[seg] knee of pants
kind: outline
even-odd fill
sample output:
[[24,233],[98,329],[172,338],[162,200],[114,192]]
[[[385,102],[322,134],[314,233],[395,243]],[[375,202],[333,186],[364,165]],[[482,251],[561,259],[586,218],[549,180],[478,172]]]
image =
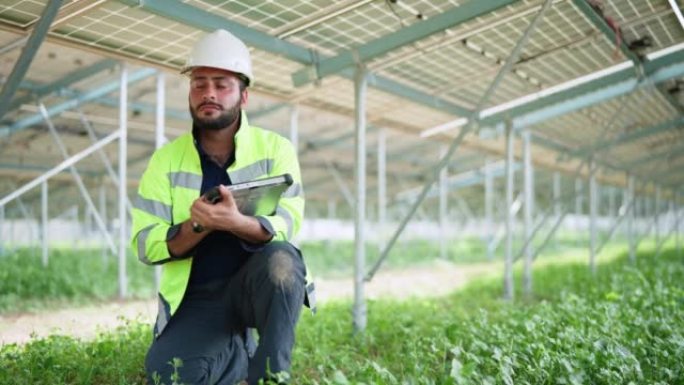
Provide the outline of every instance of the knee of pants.
[[305,275],[305,267],[299,251],[287,242],[272,242],[267,245],[257,254],[253,256],[260,267],[256,269],[267,276],[268,280],[276,286],[286,289],[292,288],[297,284],[303,284]]

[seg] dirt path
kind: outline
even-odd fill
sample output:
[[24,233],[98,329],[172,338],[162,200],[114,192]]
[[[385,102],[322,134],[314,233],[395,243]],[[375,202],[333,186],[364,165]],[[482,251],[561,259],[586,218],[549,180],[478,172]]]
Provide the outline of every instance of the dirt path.
[[[93,337],[97,332],[113,329],[122,324],[128,319],[136,319],[151,323],[156,315],[156,301],[137,301],[117,302],[94,306],[66,309],[37,314],[33,313],[8,316],[0,316],[0,345],[10,343],[25,343],[34,336],[42,337],[54,334],[63,334],[85,339]],[[380,272],[366,287],[366,296],[373,299],[384,298],[434,297],[448,294],[471,280],[502,271],[500,264],[489,264],[455,265],[445,262],[439,262],[435,266],[396,271]],[[351,279],[326,279],[316,278],[318,303],[339,299],[350,299],[353,295],[353,284]]]

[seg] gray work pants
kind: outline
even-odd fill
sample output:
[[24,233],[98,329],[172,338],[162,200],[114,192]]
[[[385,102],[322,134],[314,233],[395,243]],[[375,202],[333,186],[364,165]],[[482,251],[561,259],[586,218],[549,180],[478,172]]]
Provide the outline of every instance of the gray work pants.
[[[145,363],[149,384],[172,384],[174,370],[179,378],[177,382],[187,385],[233,385],[246,378],[250,385],[256,384],[269,373],[289,372],[296,324],[302,307],[305,289],[305,269],[300,252],[287,242],[273,242],[249,257],[247,261],[228,283],[206,285],[187,292],[180,306],[159,338],[154,340],[147,354]],[[253,345],[253,338],[246,338],[246,328],[256,328],[259,335],[259,342],[255,352],[249,345]],[[171,363],[175,357],[182,361],[182,366],[174,368]]]

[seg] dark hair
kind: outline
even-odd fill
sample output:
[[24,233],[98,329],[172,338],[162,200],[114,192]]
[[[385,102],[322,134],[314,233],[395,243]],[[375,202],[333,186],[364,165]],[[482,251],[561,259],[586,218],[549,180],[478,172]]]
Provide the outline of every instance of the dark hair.
[[245,76],[241,74],[235,74],[238,76],[236,76],[238,80],[239,84],[239,88],[241,93],[245,91],[245,90],[249,85],[249,79]]

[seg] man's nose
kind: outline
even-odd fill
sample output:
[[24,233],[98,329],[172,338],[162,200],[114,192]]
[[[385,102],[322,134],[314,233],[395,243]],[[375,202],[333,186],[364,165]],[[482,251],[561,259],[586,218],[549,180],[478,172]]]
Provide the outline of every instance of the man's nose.
[[215,100],[216,98],[216,88],[210,85],[206,87],[202,96],[203,100]]

